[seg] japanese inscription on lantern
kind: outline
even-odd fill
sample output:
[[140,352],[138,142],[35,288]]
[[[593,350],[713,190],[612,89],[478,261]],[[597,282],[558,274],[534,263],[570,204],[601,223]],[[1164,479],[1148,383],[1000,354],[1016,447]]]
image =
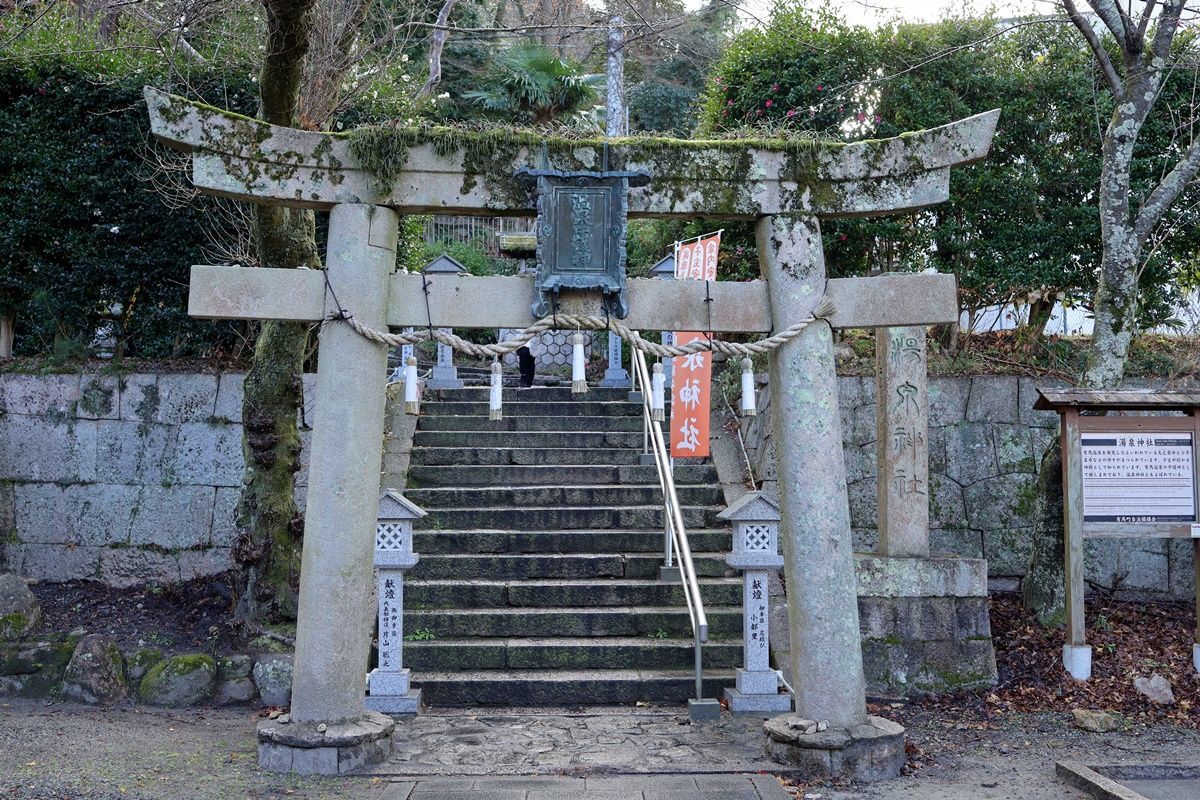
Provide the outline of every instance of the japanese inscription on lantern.
[[[711,351],[673,358],[671,418],[671,455],[675,457],[704,457],[709,456],[710,406],[712,359]],[[716,280],[720,232],[691,243],[676,245],[676,279]],[[675,344],[680,346],[697,339],[707,338],[707,334],[698,332],[677,332],[674,338]]]
[[1197,522],[1194,433],[1186,431],[1158,432],[1083,432],[1081,436],[1084,522],[1148,523],[1161,522]]

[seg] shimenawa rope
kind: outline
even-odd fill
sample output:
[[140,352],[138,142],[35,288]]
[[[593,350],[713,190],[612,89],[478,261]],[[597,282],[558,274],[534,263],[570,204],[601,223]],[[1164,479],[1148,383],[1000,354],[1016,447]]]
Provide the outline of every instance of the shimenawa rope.
[[632,346],[652,356],[670,358],[711,351],[742,357],[771,352],[797,336],[814,321],[828,318],[835,313],[835,307],[829,297],[822,297],[811,315],[781,331],[756,341],[745,343],[700,338],[680,346],[660,344],[643,339],[638,332],[611,318],[561,313],[541,319],[503,342],[492,344],[479,344],[468,341],[447,330],[434,329],[418,330],[403,335],[376,330],[361,323],[345,310],[331,313],[326,321],[343,321],[364,338],[389,347],[398,347],[432,339],[474,357],[490,359],[514,352],[543,332],[555,328],[607,330],[615,333]]

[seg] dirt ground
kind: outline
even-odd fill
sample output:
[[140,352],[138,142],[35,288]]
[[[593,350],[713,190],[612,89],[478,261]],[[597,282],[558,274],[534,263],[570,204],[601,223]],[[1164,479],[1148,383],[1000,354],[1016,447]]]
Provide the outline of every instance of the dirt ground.
[[[307,779],[263,773],[256,768],[253,731],[257,713],[249,710],[205,709],[173,711],[125,706],[106,709],[33,701],[12,701],[0,704],[0,798],[11,800],[106,800],[110,798],[190,800],[374,798],[382,792],[381,778]],[[1054,761],[1067,758],[1093,763],[1200,762],[1200,731],[1172,726],[1127,722],[1125,729],[1111,734],[1091,734],[1073,728],[1066,713],[992,714],[953,710],[943,705],[917,704],[876,709],[908,726],[910,745],[909,774],[895,781],[869,786],[797,785],[796,797],[811,800],[997,800],[1020,797],[1024,800],[1069,800],[1083,796],[1060,783],[1054,775]]]

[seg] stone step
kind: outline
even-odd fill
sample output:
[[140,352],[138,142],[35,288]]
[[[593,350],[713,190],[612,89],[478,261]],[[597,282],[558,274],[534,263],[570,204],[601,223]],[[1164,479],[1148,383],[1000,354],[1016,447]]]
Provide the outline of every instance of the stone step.
[[[631,670],[505,670],[462,672],[413,672],[413,686],[423,689],[423,700],[433,706],[453,707],[470,706],[578,706],[634,704],[638,701],[678,705],[695,696],[694,674],[690,671]],[[719,697],[725,687],[734,685],[732,670],[705,672],[703,688],[705,697]]]
[[414,469],[418,466],[437,466],[512,465],[548,466],[569,465],[628,466],[639,464],[640,442],[639,449],[572,448],[568,447],[552,448],[540,447],[468,447],[420,446],[412,451],[411,462]]
[[482,447],[501,448],[515,447],[526,448],[598,448],[602,449],[625,448],[642,448],[643,436],[640,430],[634,431],[543,431],[515,433],[510,431],[443,431],[417,430],[414,439],[414,448],[441,447],[478,448]]
[[[428,512],[443,508],[489,508],[501,506],[523,509],[531,507],[554,507],[615,508],[621,506],[654,505],[662,503],[663,494],[658,485],[506,486],[410,488],[405,491],[406,498]],[[718,485],[677,485],[676,492],[681,506],[718,505],[723,502],[723,492]]]
[[417,432],[447,431],[494,432],[498,431],[525,432],[555,431],[586,432],[636,432],[640,435],[643,428],[643,421],[640,417],[626,416],[525,416],[505,415],[502,419],[493,421],[486,416],[422,415],[418,418]]
[[[538,530],[647,529],[657,529],[663,526],[663,511],[660,505],[615,507],[608,508],[589,506],[575,507],[557,506],[514,508],[510,506],[436,508],[428,516],[414,523],[417,530],[473,530],[477,529]],[[719,528],[723,522],[718,516],[723,507],[702,506],[685,506],[681,508],[684,527],[689,528]]]
[[[629,389],[606,388],[590,385],[589,391],[581,395],[572,394],[569,382],[560,387],[541,386],[525,389],[506,386],[503,391],[503,400],[505,404],[510,402],[577,401],[627,401]],[[488,403],[490,396],[490,386],[469,386],[459,389],[428,389],[423,394],[422,399],[425,403],[446,401],[453,402],[469,402]]]
[[[531,402],[520,399],[510,402],[505,396],[503,406],[504,417],[544,416],[549,417],[633,417],[641,420],[643,414],[643,404],[627,402],[624,398],[615,401],[577,400]],[[490,408],[488,398],[481,401],[427,401],[421,405],[421,418],[441,416],[488,417]]]
[[[549,485],[651,484],[657,486],[658,474],[655,466],[619,465],[577,465],[544,464],[533,466],[500,465],[496,466],[468,465],[438,466],[415,465],[410,467],[408,477],[411,487],[526,486]],[[715,470],[709,466],[675,466],[674,479],[679,484],[717,484],[718,480]]]
[[[505,580],[533,579],[630,578],[657,579],[663,555],[656,553],[611,554],[606,553],[574,554],[505,554],[450,554],[422,555],[417,565],[408,572],[413,578],[432,579],[482,579]],[[731,568],[726,566],[723,553],[693,553],[693,561],[698,577],[723,577]]]
[[[594,530],[537,531],[472,530],[464,531],[437,530],[433,531],[417,531],[414,535],[414,549],[422,556],[444,553],[479,554],[494,553],[521,553],[538,554],[561,553],[661,553],[664,545],[664,531],[657,530]],[[731,532],[727,529],[695,529],[687,531],[689,545],[693,551],[728,552],[731,547]]]
[[[507,581],[503,580],[457,579],[442,580],[406,579],[404,588],[406,609],[541,607],[682,606],[686,603],[681,584],[652,580],[615,579],[599,581],[550,579]],[[706,606],[739,606],[742,596],[742,580],[738,578],[708,578],[700,581],[701,597]]]
[[[691,670],[694,662],[694,647],[691,639],[665,639],[618,637],[599,639],[566,637],[562,638],[481,639],[413,641],[404,642],[403,664],[417,673],[492,670],[593,670],[597,669],[672,670]],[[743,652],[741,642],[723,641],[703,645],[702,659],[705,669],[731,670],[743,664]]]
[[[692,634],[690,618],[686,608],[646,607],[631,606],[612,608],[576,608],[570,607],[482,609],[406,609],[404,625],[408,636],[423,632],[435,639],[455,638],[562,637],[639,637],[690,638]],[[742,631],[741,607],[715,606],[706,608],[710,639],[740,639]]]

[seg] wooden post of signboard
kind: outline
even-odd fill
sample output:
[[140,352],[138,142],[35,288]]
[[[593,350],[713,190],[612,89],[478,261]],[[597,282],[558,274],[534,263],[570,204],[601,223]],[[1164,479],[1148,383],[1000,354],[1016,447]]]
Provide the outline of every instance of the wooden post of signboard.
[[[1062,417],[1061,438],[1064,494],[1064,557],[1067,640],[1063,648],[1063,665],[1076,680],[1090,679],[1092,650],[1087,644],[1085,626],[1083,544],[1086,538],[1146,537],[1192,539],[1197,616],[1192,656],[1195,668],[1200,673],[1200,469],[1197,464],[1200,445],[1200,392],[1157,390],[1040,389],[1036,409],[1058,411]],[[1111,411],[1160,412],[1154,416],[1108,416]],[[1164,416],[1161,412],[1181,413],[1185,416]]]

